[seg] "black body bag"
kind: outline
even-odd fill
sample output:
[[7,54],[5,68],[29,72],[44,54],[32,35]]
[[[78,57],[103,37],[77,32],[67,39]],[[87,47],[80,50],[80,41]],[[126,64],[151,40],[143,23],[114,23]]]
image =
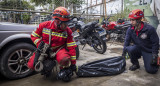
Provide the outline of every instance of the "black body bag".
[[114,57],[100,60],[89,63],[83,65],[78,68],[77,76],[82,77],[90,77],[99,76],[103,76],[114,75],[119,74],[125,71],[125,69],[126,63],[125,58],[124,58],[121,56],[116,56],[118,57]]

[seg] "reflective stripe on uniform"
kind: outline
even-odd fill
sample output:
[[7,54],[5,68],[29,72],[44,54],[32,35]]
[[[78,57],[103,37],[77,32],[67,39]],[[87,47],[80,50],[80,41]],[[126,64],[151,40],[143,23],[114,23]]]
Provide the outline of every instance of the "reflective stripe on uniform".
[[77,44],[74,42],[70,42],[72,43],[67,43],[67,47],[75,46]]
[[36,39],[34,42],[35,45],[37,45],[37,41],[38,42],[42,39]]
[[36,37],[40,37],[38,38],[42,37],[36,33],[35,32],[34,30],[32,33],[32,36]]
[[[52,36],[62,37],[63,38],[67,38],[68,35],[64,35],[64,33],[52,32]],[[44,27],[42,33],[49,35],[49,29],[45,28]]]
[[71,56],[71,60],[76,60],[76,56]]

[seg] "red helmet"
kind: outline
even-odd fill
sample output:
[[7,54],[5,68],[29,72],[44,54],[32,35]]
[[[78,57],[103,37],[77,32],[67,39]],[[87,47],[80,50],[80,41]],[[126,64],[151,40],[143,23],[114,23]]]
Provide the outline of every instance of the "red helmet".
[[129,14],[128,18],[135,19],[139,19],[143,17],[144,17],[144,15],[143,11],[142,11],[139,9],[134,9],[136,10],[132,10]]
[[59,7],[55,9],[53,13],[53,17],[54,19],[57,18],[62,21],[69,21],[70,19],[70,12],[64,7]]

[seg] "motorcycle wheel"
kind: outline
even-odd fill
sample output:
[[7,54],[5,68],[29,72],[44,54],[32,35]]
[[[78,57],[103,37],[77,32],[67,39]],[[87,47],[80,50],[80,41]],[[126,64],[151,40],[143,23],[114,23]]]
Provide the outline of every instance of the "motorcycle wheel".
[[94,36],[92,40],[93,46],[93,47],[98,53],[102,54],[106,52],[107,46],[105,42],[105,41],[102,40],[99,36],[95,36],[95,38]]

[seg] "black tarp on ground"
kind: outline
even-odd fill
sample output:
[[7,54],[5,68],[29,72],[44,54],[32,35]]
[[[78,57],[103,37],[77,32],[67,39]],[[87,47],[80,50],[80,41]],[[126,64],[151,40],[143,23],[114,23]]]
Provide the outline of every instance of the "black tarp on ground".
[[96,61],[89,63],[83,65],[78,68],[77,76],[82,77],[88,77],[99,76],[103,76],[114,75],[119,74],[125,71],[126,62],[124,57],[123,59],[121,56],[116,56],[118,57],[113,57],[109,58]]

